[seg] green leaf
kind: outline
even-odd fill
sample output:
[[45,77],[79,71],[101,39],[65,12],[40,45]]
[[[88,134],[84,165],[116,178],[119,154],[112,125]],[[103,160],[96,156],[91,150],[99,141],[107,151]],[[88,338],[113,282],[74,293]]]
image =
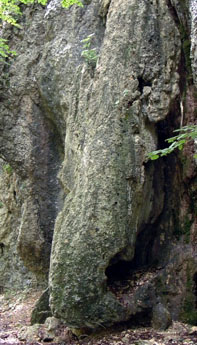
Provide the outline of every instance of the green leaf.
[[44,6],[46,5],[48,0],[37,0],[38,2],[39,3]]
[[186,139],[182,140],[180,140],[179,143],[180,145],[184,145],[186,143]]
[[159,155],[151,155],[150,158],[151,160],[155,160],[159,158]]
[[[48,0],[0,0],[0,19],[2,22],[6,22],[10,24],[19,28],[20,28],[20,26],[17,22],[17,16],[22,15],[21,11],[20,7],[19,7],[21,3],[26,5],[31,4],[36,2],[42,5],[46,5],[46,4]],[[9,57],[16,55],[16,52],[10,50],[8,45],[6,45],[6,40],[0,38],[0,60],[4,60]],[[67,8],[75,4],[78,6],[83,7],[83,3],[79,0],[62,0],[61,5],[62,3],[62,7]],[[87,42],[85,48],[89,48],[90,46],[88,42],[90,42],[92,34],[91,36],[90,34],[84,43]]]
[[178,136],[176,136],[172,137],[165,140],[169,143],[171,143],[177,140]]
[[79,6],[80,7],[84,7],[84,6],[81,1],[77,0],[62,0],[61,5],[62,3],[62,7],[67,8],[68,8],[73,5],[75,4]]
[[4,58],[4,60],[9,57],[17,55],[16,54],[16,52],[15,51],[11,51],[8,45],[5,43],[8,41],[2,38],[0,38],[0,58],[3,58],[0,60],[3,60]]
[[83,43],[91,42],[90,41],[91,39],[88,35],[88,37],[80,41]]

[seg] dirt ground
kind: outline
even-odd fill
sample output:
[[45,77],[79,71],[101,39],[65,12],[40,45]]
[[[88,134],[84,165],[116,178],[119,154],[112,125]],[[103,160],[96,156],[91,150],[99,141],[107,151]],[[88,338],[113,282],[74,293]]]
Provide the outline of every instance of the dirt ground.
[[[0,295],[0,345],[18,345],[22,344],[33,345],[41,345],[45,344],[54,345],[62,345],[66,344],[73,345],[153,345],[197,345],[197,326],[191,326],[178,322],[174,322],[172,326],[166,331],[156,331],[150,327],[135,328],[127,324],[120,325],[107,330],[105,329],[98,333],[93,335],[83,335],[78,338],[64,325],[60,323],[53,332],[49,332],[46,325],[43,325],[30,327],[30,315],[36,301],[40,295],[42,291],[33,291],[15,296],[7,294]],[[26,330],[33,330],[28,333],[28,337]]]

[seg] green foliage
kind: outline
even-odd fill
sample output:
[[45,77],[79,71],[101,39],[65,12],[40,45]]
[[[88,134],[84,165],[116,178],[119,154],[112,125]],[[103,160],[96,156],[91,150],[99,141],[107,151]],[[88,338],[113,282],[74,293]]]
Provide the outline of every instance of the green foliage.
[[[46,5],[46,4],[48,0],[1,0],[0,3],[0,19],[2,22],[6,22],[10,24],[19,28],[20,28],[20,26],[17,21],[19,16],[23,14],[22,13],[20,7],[21,3],[26,5],[36,3],[36,2],[42,5]],[[16,52],[10,50],[6,40],[2,38],[0,38],[0,60],[4,60],[9,57],[16,55]],[[77,0],[62,0],[61,5],[62,3],[62,7],[67,8],[74,4],[83,7],[83,5],[81,1]]]
[[84,49],[81,54],[81,55],[90,66],[91,64],[94,68],[96,65],[96,63],[98,59],[98,56],[95,48],[91,49],[92,42],[94,35],[93,33],[86,38],[81,41],[83,44],[83,49]]
[[0,5],[0,19],[4,22],[10,23],[12,25],[19,27],[19,24],[17,24],[17,19],[15,18],[19,15],[21,15],[21,11],[19,5],[20,1],[18,2],[15,0],[1,0]]
[[62,7],[67,8],[71,7],[70,6],[75,4],[79,6],[79,7],[83,7],[83,5],[81,1],[77,0],[62,0],[61,5],[62,3]]
[[[27,4],[25,5],[31,4],[35,2],[35,0],[1,0],[0,3],[0,19],[2,22],[6,22],[10,24],[19,28],[20,28],[20,26],[17,22],[18,17],[22,14],[20,7],[21,4]],[[7,43],[7,40],[0,38],[0,60],[3,61],[7,58],[10,57],[17,55],[15,51],[10,50],[10,49]],[[43,5],[45,5],[47,1],[48,0],[37,0],[37,2]]]
[[[178,132],[179,134],[173,137],[166,139],[166,140],[170,145],[170,146],[164,149],[156,150],[158,151],[153,151],[148,154],[149,159],[154,160],[167,155],[171,153],[176,149],[182,150],[185,144],[186,143],[191,141],[195,139],[197,139],[197,125],[188,125],[174,131],[174,132]],[[195,153],[194,158],[197,158],[197,154],[196,155]]]
[[7,40],[2,38],[0,38],[0,61],[8,57],[15,56],[16,54],[16,52],[15,51],[11,51],[7,43]]
[[0,5],[0,19],[4,22],[10,23],[12,25],[16,26],[20,28],[20,26],[17,22],[18,17],[22,14],[20,7],[21,4],[26,4],[24,5],[32,4],[36,2],[46,6],[47,0],[5,0],[1,0]]

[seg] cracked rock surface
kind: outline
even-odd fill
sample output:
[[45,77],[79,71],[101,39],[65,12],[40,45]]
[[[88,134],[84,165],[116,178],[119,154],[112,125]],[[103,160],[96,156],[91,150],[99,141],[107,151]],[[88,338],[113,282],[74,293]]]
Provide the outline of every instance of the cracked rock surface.
[[[18,188],[15,192],[11,212],[18,212],[14,243],[15,249],[29,271],[46,285],[49,273],[49,301],[52,314],[74,328],[89,328],[93,329],[127,320],[134,316],[138,319],[147,315],[151,319],[152,313],[163,312],[167,319],[188,321],[188,302],[192,310],[192,319],[195,324],[197,291],[196,254],[196,213],[195,209],[196,163],[191,157],[195,147],[190,144],[184,149],[182,158],[176,154],[154,163],[147,160],[148,152],[165,147],[165,141],[180,124],[195,123],[196,89],[196,8],[195,1],[185,2],[157,0],[138,0],[84,1],[84,8],[73,6],[66,12],[56,0],[52,0],[45,9],[38,5],[26,7],[21,29],[4,28],[5,37],[10,38],[11,48],[17,50],[18,55],[11,65],[2,65],[0,128],[0,156],[4,164],[9,164],[15,173]],[[91,47],[98,56],[96,67],[88,57],[85,62],[81,54],[84,50],[82,40],[92,34]],[[0,241],[4,244],[12,231],[13,226]],[[126,280],[130,288],[122,292]],[[5,274],[0,285],[5,286]],[[23,272],[19,266],[19,276]]]

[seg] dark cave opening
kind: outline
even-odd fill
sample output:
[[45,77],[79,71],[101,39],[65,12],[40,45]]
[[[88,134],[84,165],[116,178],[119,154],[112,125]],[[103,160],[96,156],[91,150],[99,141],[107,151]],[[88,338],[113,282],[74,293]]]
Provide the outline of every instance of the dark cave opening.
[[107,277],[107,281],[109,284],[113,284],[115,282],[129,279],[131,277],[132,273],[132,261],[127,261],[121,260],[116,263],[112,264],[110,263],[108,267],[107,268],[105,273]]
[[[180,102],[177,100],[173,106],[173,107],[166,118],[166,119],[160,122],[159,121],[157,125],[158,141],[158,149],[163,149],[168,147],[169,145],[169,143],[167,141],[167,139],[174,136],[175,135],[174,130],[178,128],[179,128],[180,124],[181,113],[180,106]],[[176,117],[175,115],[176,113]]]
[[[153,269],[158,266],[161,267],[161,248],[160,235],[163,230],[160,225],[161,221],[162,213],[162,207],[158,206],[160,203],[160,199],[157,197],[162,193],[161,190],[164,186],[163,168],[163,164],[159,162],[155,162],[156,168],[154,173],[153,180],[154,197],[152,209],[150,215],[149,224],[142,224],[138,232],[135,245],[135,252],[132,260],[128,261],[122,259],[122,253],[116,254],[110,261],[105,273],[107,277],[107,282],[108,286],[110,286],[117,282],[128,280],[137,280],[136,275],[137,274],[141,275],[142,274]],[[148,175],[149,168],[151,172],[151,163],[147,163],[146,170]]]
[[108,287],[119,282],[123,282],[127,280],[137,280],[136,275],[137,274],[139,275],[146,271],[153,269],[158,263],[158,258],[154,254],[154,246],[155,238],[159,229],[155,223],[155,226],[147,226],[139,233],[136,241],[135,250],[135,255],[131,261],[127,261],[120,259],[122,254],[118,254],[113,258],[112,258],[105,272],[107,277],[107,281]]
[[126,321],[121,322],[117,324],[115,324],[115,329],[118,330],[123,331],[124,329],[128,329],[133,327],[137,328],[144,327],[149,327],[151,326],[152,314],[152,308],[148,308],[144,310],[133,315]]
[[152,314],[152,308],[148,308],[144,310],[131,317],[127,322],[127,326],[144,327],[149,327],[151,326]]
[[[168,211],[169,203],[172,187],[170,182],[175,172],[175,163],[174,165],[175,154],[173,154],[169,157],[165,157],[153,163],[155,167],[153,181],[154,197],[152,209],[148,223],[141,225],[141,228],[139,229],[135,245],[135,254],[131,261],[126,261],[121,258],[121,253],[116,254],[110,261],[105,273],[107,277],[107,285],[110,286],[119,282],[129,280],[135,280],[136,274],[138,272],[142,272],[154,270],[154,269],[163,267],[165,263],[163,252],[165,252],[165,248],[163,249],[160,239],[160,235],[164,232],[162,222],[165,222],[166,230],[171,237],[171,233],[168,227],[168,219],[166,222],[165,215]],[[158,136],[158,148],[164,148],[168,146],[165,138],[172,136],[174,128],[176,128],[174,112],[180,114],[180,107],[179,102],[175,102],[174,107],[165,120],[160,122],[157,124]],[[164,194],[163,209],[158,206],[160,202],[159,195],[163,192]],[[152,162],[146,162],[146,174],[149,175],[149,169],[151,172]]]
[[160,237],[163,232],[163,229],[161,225],[163,213],[165,206],[165,199],[162,204],[160,197],[165,187],[164,174],[163,172],[164,166],[163,162],[154,162],[155,169],[153,170],[152,162],[148,162],[145,167],[147,176],[149,176],[153,171],[153,185],[152,183],[153,192],[152,209],[149,215],[148,223],[142,223],[138,230],[138,232],[135,244],[135,252],[133,258],[129,261],[123,260],[124,251],[116,254],[110,261],[105,273],[107,277],[107,284],[110,285],[116,282],[126,280],[135,280],[136,273],[145,272],[153,270],[157,267],[161,267],[163,265],[162,260],[162,248],[163,242],[160,241]]
[[[145,162],[145,171],[147,177],[153,175],[153,185],[152,183],[153,192],[152,209],[147,223],[143,223],[138,230],[135,246],[135,252],[134,257],[129,261],[122,260],[123,256],[122,253],[118,253],[111,259],[105,272],[107,279],[107,288],[117,297],[128,296],[128,301],[134,292],[138,296],[143,290],[143,286],[146,290],[147,279],[146,281],[147,276],[151,278],[154,274],[163,269],[167,265],[169,244],[173,237],[174,225],[175,220],[171,218],[172,209],[172,205],[178,209],[179,205],[178,198],[179,194],[175,193],[175,198],[172,197],[172,190],[176,190],[176,186],[172,184],[177,173],[178,158],[176,152],[171,155],[154,162]],[[181,117],[180,101],[178,98],[171,106],[171,110],[165,119],[156,124],[158,136],[158,149],[162,149],[168,146],[166,139],[174,135],[173,130],[177,128]],[[131,325],[141,325],[148,326],[152,318],[152,309],[148,310],[147,308],[129,319],[128,323]],[[197,297],[197,273],[195,277],[195,293]],[[139,87],[143,89],[143,80],[139,80]],[[159,197],[163,192],[163,199]],[[172,224],[168,220],[172,219]],[[145,196],[145,204],[147,199]]]

